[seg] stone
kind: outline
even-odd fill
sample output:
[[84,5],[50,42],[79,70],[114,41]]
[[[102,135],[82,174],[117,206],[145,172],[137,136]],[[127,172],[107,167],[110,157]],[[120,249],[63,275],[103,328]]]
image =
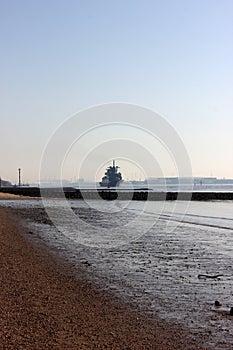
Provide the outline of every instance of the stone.
[[221,304],[217,299],[214,304],[216,307],[220,307],[221,305]]

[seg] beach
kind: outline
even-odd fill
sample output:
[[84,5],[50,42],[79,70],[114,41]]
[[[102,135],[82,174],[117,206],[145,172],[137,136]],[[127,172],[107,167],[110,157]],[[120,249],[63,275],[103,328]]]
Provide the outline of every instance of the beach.
[[151,320],[147,317],[109,294],[98,291],[88,282],[75,276],[69,266],[53,256],[44,244],[35,244],[28,238],[34,233],[29,231],[20,218],[9,209],[0,208],[0,251],[1,257],[0,326],[1,349],[122,349],[158,349],[162,350],[177,349],[203,349],[200,345],[202,340],[198,335],[194,338],[188,331],[173,323],[159,318]]

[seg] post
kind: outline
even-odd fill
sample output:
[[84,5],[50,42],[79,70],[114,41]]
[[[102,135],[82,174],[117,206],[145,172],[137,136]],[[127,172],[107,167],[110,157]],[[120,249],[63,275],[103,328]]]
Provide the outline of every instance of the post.
[[20,188],[21,184],[21,170],[19,167],[18,172],[18,185]]

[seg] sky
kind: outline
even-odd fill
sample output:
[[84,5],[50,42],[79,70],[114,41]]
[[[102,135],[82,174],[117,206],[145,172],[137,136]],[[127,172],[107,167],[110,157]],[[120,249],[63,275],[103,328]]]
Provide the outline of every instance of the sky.
[[[67,0],[32,1],[0,0],[0,119],[1,123],[0,136],[0,176],[15,183],[17,179],[17,168],[21,168],[24,182],[37,182],[39,178],[41,158],[46,145],[51,136],[70,116],[92,106],[116,102],[135,104],[154,111],[163,117],[174,128],[181,139],[189,155],[193,176],[213,176],[221,178],[233,178],[233,14],[233,0],[227,0],[172,0],[159,1],[153,0],[120,0],[116,1],[98,0]],[[99,153],[99,167],[93,175],[90,169],[77,174],[79,159],[74,146],[70,163],[64,171],[64,176],[68,179],[83,177],[90,180],[106,166],[111,158],[111,152],[105,152],[103,147]],[[176,176],[175,166],[167,164],[170,162],[158,145],[156,159],[162,173],[148,169],[147,176]],[[122,151],[118,158],[122,173],[127,177],[141,178],[143,174],[143,166],[137,158],[136,146],[134,165],[124,161]],[[147,140],[146,135],[136,137],[130,130],[128,136],[141,148]],[[87,150],[94,145],[98,132],[89,137],[91,144],[79,145]],[[118,129],[110,131],[117,137]],[[47,177],[57,176],[51,173]],[[118,157],[116,151],[113,156]]]

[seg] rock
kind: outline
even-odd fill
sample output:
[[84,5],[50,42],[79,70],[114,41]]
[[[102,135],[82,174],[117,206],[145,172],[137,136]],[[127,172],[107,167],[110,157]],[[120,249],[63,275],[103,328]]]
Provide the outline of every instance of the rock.
[[233,316],[233,307],[231,307],[230,311],[230,315]]
[[220,307],[222,305],[217,299],[214,304],[216,307]]

